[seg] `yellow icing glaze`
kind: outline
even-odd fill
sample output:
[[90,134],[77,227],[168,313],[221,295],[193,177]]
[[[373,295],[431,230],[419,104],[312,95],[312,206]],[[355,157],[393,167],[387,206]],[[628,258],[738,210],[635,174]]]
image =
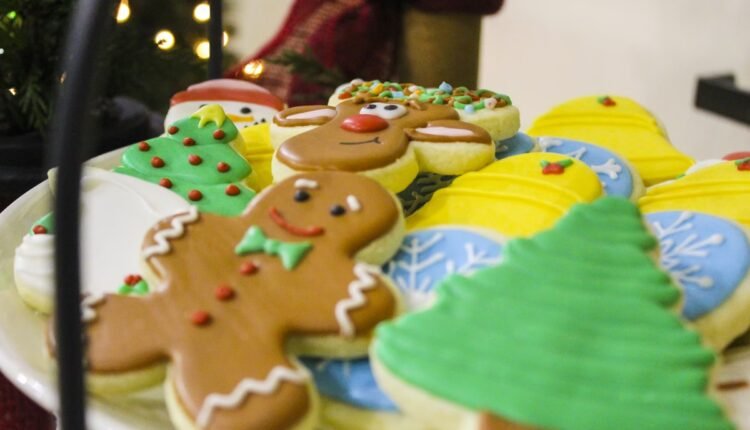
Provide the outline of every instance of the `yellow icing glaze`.
[[674,178],[683,173],[693,164],[694,160],[679,151],[670,144],[665,131],[652,114],[633,100],[619,96],[610,96],[616,105],[606,106],[599,102],[599,96],[589,96],[571,100],[556,107],[537,119],[528,131],[529,136],[557,136],[594,143],[612,150],[620,154],[633,164],[646,185],[652,185]]
[[207,104],[191,115],[191,118],[195,118],[199,119],[198,127],[201,128],[213,121],[217,127],[221,127],[227,118],[226,114],[219,104]]
[[734,161],[727,161],[702,168],[679,179],[647,189],[646,195],[639,200],[639,205],[644,213],[667,210],[687,210],[706,213],[731,219],[750,228],[750,171],[739,171]]
[[253,169],[251,173],[245,180],[246,185],[258,192],[272,183],[271,166],[271,161],[274,151],[270,137],[270,126],[266,123],[255,125],[240,129],[240,133],[243,138],[244,142],[241,148],[237,148],[238,152],[246,159]]
[[[570,157],[549,153],[529,153],[500,160],[479,171],[468,173],[459,177],[449,186],[436,192],[430,201],[407,220],[407,225],[410,230],[444,224],[458,224],[492,229],[506,236],[528,236],[550,227],[574,204],[593,201],[604,193],[601,184],[596,174],[586,165]],[[563,174],[542,174],[541,160],[552,162],[571,159],[573,164],[568,166]]]

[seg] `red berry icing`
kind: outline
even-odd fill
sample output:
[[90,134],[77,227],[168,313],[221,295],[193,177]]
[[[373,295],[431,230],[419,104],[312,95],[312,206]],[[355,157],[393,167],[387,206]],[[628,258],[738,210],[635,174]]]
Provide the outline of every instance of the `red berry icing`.
[[151,163],[152,167],[157,168],[165,167],[164,166],[165,164],[164,160],[159,157],[156,156],[151,159]]
[[746,158],[748,159],[738,160],[741,161],[737,163],[737,170],[740,171],[750,171],[750,158]]
[[225,133],[223,130],[219,129],[215,131],[214,130],[213,135],[214,139],[219,140],[223,139],[225,137]]
[[550,162],[546,160],[541,161],[542,171],[544,175],[554,174],[558,175],[564,173],[566,168],[572,165],[572,160],[568,159],[564,159],[556,162]]
[[192,146],[196,144],[195,140],[193,138],[189,137],[185,137],[183,140],[183,145],[186,146]]
[[223,301],[228,300],[234,298],[235,292],[229,285],[223,284],[218,286],[217,286],[214,292],[216,299]]
[[171,180],[167,178],[162,178],[161,180],[160,178],[159,185],[160,185],[166,188],[170,188],[174,185],[173,184]]
[[227,195],[231,196],[235,196],[239,194],[240,192],[240,188],[233,184],[231,184],[226,187],[225,192]]
[[138,146],[139,150],[144,152],[149,150],[150,149],[150,145],[147,142],[143,141],[138,144]]
[[130,274],[125,277],[123,281],[126,285],[131,286],[133,286],[142,280],[141,276],[137,274]]
[[195,154],[191,154],[188,156],[188,160],[191,165],[197,165],[201,164],[203,160],[202,159],[201,157]]
[[607,96],[603,96],[598,99],[599,103],[606,107],[611,107],[616,105],[616,103],[611,97]]
[[179,130],[179,128],[175,126],[170,126],[167,130],[169,134],[176,134]]
[[223,173],[229,171],[230,169],[230,165],[224,162],[219,162],[217,165],[217,169],[218,171]]
[[257,272],[259,268],[258,265],[251,261],[246,261],[242,263],[241,264],[239,270],[241,274],[246,275],[251,275]]
[[32,230],[33,233],[36,234],[47,234],[48,231],[47,228],[42,225],[35,225]]
[[338,99],[343,100],[343,99],[347,99],[352,97],[352,94],[348,92],[343,92],[339,94]]
[[201,192],[198,190],[194,189],[188,192],[188,198],[192,201],[197,201],[201,200],[203,196]]
[[208,324],[211,320],[211,315],[207,312],[202,310],[194,311],[190,318],[191,322],[195,325],[199,326],[203,326]]

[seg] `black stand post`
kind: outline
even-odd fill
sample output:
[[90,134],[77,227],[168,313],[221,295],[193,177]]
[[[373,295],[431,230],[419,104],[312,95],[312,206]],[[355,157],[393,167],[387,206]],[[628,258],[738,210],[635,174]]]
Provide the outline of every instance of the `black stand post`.
[[208,79],[216,79],[222,77],[222,63],[223,33],[222,10],[222,0],[210,0],[210,13],[209,32],[208,36],[210,47],[210,55],[208,67]]

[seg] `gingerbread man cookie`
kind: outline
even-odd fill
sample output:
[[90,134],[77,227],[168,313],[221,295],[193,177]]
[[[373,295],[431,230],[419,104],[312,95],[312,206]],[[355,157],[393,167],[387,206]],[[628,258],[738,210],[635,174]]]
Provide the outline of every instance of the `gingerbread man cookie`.
[[88,342],[87,363],[91,381],[132,375],[169,363],[166,391],[170,415],[178,428],[223,428],[264,429],[311,428],[316,422],[316,395],[307,372],[292,360],[284,345],[301,337],[307,353],[343,356],[366,352],[366,342],[376,324],[397,314],[400,305],[396,291],[373,264],[381,264],[396,251],[403,235],[403,218],[394,197],[370,178],[341,172],[315,172],[287,179],[256,197],[241,217],[226,218],[193,210],[161,221],[144,239],[143,258],[155,292],[144,297],[110,295],[84,300]]
[[446,105],[424,103],[409,99],[397,100],[373,97],[355,97],[336,106],[306,106],[286,109],[275,116],[272,128],[272,143],[278,147],[272,162],[273,177],[276,182],[299,172],[326,170],[357,172],[373,178],[393,192],[401,191],[411,183],[420,171],[449,175],[458,175],[481,168],[494,160],[494,145],[489,133],[481,127],[460,120],[455,109]]

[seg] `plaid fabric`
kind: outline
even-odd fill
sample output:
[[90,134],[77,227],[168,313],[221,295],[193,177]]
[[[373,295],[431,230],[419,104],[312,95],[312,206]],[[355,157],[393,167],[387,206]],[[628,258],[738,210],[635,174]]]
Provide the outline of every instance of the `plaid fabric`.
[[34,403],[19,391],[0,373],[0,429],[5,430],[49,430],[55,428],[55,421],[52,415]]

